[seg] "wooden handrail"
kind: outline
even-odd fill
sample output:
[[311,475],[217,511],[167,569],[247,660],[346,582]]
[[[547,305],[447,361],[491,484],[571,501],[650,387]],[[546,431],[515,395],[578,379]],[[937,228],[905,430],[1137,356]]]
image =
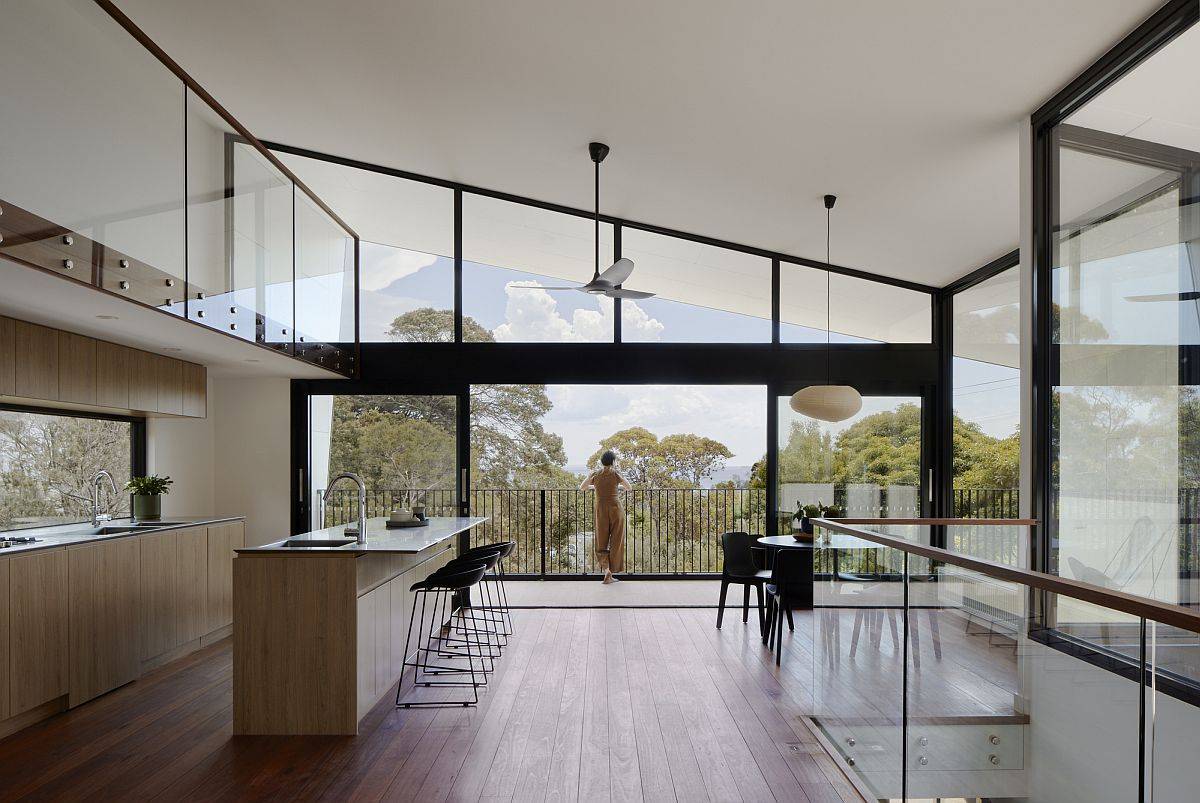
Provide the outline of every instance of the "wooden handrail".
[[850,535],[907,553],[972,570],[987,576],[1066,596],[1131,615],[1200,634],[1200,615],[1181,606],[1058,576],[1028,570],[977,558],[871,531],[855,525],[866,524],[881,525],[903,523],[935,524],[939,522],[964,525],[995,523],[1006,524],[1022,523],[1037,524],[1033,520],[943,519],[839,519],[813,518],[814,526]]

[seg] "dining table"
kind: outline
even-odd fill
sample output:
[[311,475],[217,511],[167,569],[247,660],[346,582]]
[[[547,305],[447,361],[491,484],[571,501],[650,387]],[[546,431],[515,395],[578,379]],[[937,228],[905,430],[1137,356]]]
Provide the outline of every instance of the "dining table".
[[780,550],[789,549],[805,550],[807,558],[801,562],[800,572],[794,577],[789,579],[788,596],[794,609],[812,609],[813,603],[815,554],[819,550],[831,550],[833,554],[833,565],[837,566],[839,554],[843,551],[871,549],[882,549],[880,544],[848,534],[840,533],[823,532],[808,540],[798,540],[792,535],[763,536],[757,539],[757,543],[767,551],[768,561],[766,568],[772,568],[775,554]]

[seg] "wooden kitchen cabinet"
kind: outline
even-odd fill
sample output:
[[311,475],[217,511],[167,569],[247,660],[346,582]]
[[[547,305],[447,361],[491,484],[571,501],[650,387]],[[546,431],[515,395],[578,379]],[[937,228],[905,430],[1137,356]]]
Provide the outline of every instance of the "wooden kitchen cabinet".
[[207,528],[197,527],[177,531],[178,546],[176,572],[178,580],[178,594],[176,598],[176,619],[175,646],[181,646],[198,639],[207,632],[208,554]]
[[244,522],[239,522],[211,525],[208,529],[208,567],[207,622],[204,633],[211,633],[232,624],[233,618],[232,582],[234,550],[244,548]]
[[129,408],[137,411],[148,412],[157,412],[159,404],[159,387],[156,355],[136,349],[127,349],[129,366]]
[[15,320],[8,318],[0,317],[0,395],[15,395]]
[[186,416],[203,418],[207,416],[207,372],[204,366],[192,363],[182,362],[182,414]]
[[68,690],[69,621],[68,554],[63,548],[12,557],[9,561],[9,716],[15,716],[66,694]]
[[15,357],[14,380],[14,395],[25,397],[50,400],[59,400],[59,365],[60,361],[59,346],[59,334],[57,330],[22,321],[16,320],[14,324],[14,349]]
[[12,715],[10,701],[10,618],[8,614],[8,604],[10,597],[10,569],[8,560],[0,560],[0,603],[4,604],[5,609],[0,615],[0,723]]
[[159,355],[153,355],[158,384],[158,398],[156,412],[177,415],[183,415],[183,378],[182,363],[177,360]]
[[130,409],[130,374],[131,350],[123,346],[102,341],[96,341],[96,405],[109,408]]
[[96,341],[92,338],[67,332],[61,330],[58,334],[59,366],[59,389],[58,400],[87,405],[97,404]]
[[178,545],[175,531],[166,531],[139,536],[140,559],[141,613],[140,619],[141,639],[141,659],[146,660],[162,654],[172,649],[176,644],[176,615]]
[[206,633],[208,584],[208,554],[207,527],[191,527],[159,532],[140,536],[142,612],[141,619],[141,659],[146,662],[196,640]]
[[207,372],[204,366],[78,334],[0,316],[0,395],[40,401],[61,402],[104,410],[114,410],[187,417],[207,417]]
[[136,679],[139,673],[140,550],[137,538],[124,538],[67,549],[70,582],[69,637],[69,706],[75,706]]

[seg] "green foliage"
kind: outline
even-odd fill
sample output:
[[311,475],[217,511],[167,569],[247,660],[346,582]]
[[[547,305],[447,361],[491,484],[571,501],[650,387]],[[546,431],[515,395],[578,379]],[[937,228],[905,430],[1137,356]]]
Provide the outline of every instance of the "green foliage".
[[601,441],[599,447],[588,460],[588,467],[593,470],[600,468],[600,457],[607,450],[611,450],[617,455],[617,469],[633,486],[644,488],[701,488],[706,479],[722,468],[733,453],[723,444],[710,438],[688,433],[667,435],[661,439],[644,427],[631,427],[617,432]]
[[150,496],[168,494],[170,485],[174,482],[168,477],[160,477],[156,475],[133,477],[124,485],[124,490],[136,496]]
[[[87,515],[90,506],[75,497],[90,497],[90,480],[99,469],[108,469],[118,480],[130,474],[130,425],[124,422],[0,410],[0,529],[53,520],[81,520]],[[115,516],[127,511],[128,496],[120,496],[112,501],[111,511]]]

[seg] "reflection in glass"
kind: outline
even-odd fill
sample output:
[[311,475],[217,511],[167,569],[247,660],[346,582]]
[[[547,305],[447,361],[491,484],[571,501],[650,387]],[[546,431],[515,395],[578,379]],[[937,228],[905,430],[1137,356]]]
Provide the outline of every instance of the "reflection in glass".
[[[120,490],[131,476],[131,452],[132,424],[122,421],[4,410],[0,410],[0,530],[90,520],[92,491],[91,480],[100,469],[108,470]],[[108,487],[104,486],[101,502],[114,517],[129,515],[129,495],[122,492],[110,500]]]
[[655,298],[622,302],[622,340],[626,342],[769,342],[771,338],[771,261],[766,258],[625,227],[622,231],[622,256],[634,261],[636,269],[628,284],[636,289],[657,294]]
[[[595,233],[593,220],[466,193],[463,197],[463,318],[464,340],[474,342],[611,342],[613,338],[613,306],[611,300],[572,290],[519,289],[521,285],[576,286],[591,280],[595,265]],[[613,263],[612,225],[600,224],[600,270]]]
[[1019,268],[1013,267],[953,296],[953,377],[954,517],[1013,518],[1018,516],[1020,392],[1019,368],[1020,352]]
[[778,399],[779,432],[778,455],[778,518],[782,532],[790,532],[797,511],[808,508],[811,515],[817,506],[834,509],[834,516],[857,518],[910,518],[920,516],[921,399],[914,397],[863,397],[863,409],[853,418],[837,423],[822,422],[793,412],[787,396]]
[[456,516],[455,491],[456,398],[452,396],[316,396],[310,396],[310,448],[312,515],[313,529],[351,522],[357,515],[357,490],[351,485],[339,485],[326,500],[326,521],[319,521],[320,504],[330,477],[347,471],[359,474],[367,485],[368,518],[388,516],[391,511],[425,505],[427,516]]
[[277,152],[281,161],[360,235],[360,339],[364,342],[445,342],[453,339],[453,308],[454,286],[453,261],[453,190],[317,159]]
[[[0,25],[0,68],[5,76],[5,127],[0,142],[0,206],[4,206],[0,252],[84,282],[95,282],[136,301],[181,315],[184,271],[184,177],[179,164],[184,151],[183,84],[95,4],[86,0],[52,0],[6,5],[4,23]],[[98,261],[92,243],[105,246]]]

